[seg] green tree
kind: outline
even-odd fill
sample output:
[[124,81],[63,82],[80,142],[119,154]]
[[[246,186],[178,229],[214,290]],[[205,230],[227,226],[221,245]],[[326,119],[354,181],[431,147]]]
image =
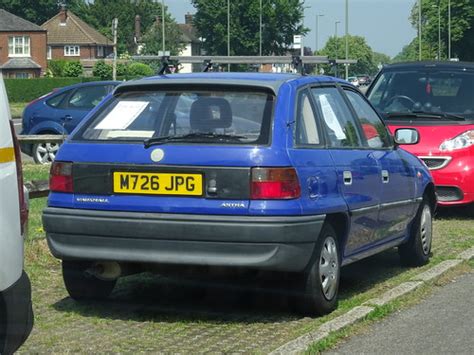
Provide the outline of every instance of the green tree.
[[390,64],[392,60],[391,60],[390,56],[386,55],[387,54],[377,52],[373,52],[372,56],[373,58],[373,62],[376,66],[381,65]]
[[103,80],[111,80],[113,75],[113,70],[112,65],[105,63],[102,59],[94,64],[93,71],[93,76],[101,78]]
[[63,73],[65,77],[80,77],[83,73],[83,67],[79,61],[67,61],[64,67],[64,69]]
[[[263,26],[262,35],[262,55],[281,55],[287,52],[293,40],[293,35],[307,33],[308,29],[302,26],[303,9],[304,1],[298,0],[263,0],[262,22]],[[260,10],[259,1],[251,0],[230,1],[230,55],[259,55],[259,20]],[[197,11],[193,21],[200,35],[205,39],[203,46],[209,55],[227,55],[227,0],[191,0]]]
[[[441,59],[447,59],[448,37],[448,0],[422,0],[422,16],[421,20],[422,26],[422,40],[423,42],[422,59],[436,59],[438,51],[438,27],[439,23],[438,10],[438,5],[440,10],[441,20]],[[451,29],[452,51],[452,57],[458,57],[463,60],[474,60],[474,0],[451,0]],[[418,4],[415,4],[412,9],[410,20],[414,28],[418,29]],[[415,39],[416,44],[418,45],[418,39]]]
[[[373,52],[370,46],[366,42],[364,37],[348,35],[349,53],[349,59],[356,59],[358,63],[349,65],[349,75],[352,76],[358,74],[374,74],[377,70],[377,63],[374,62]],[[316,54],[326,56],[330,59],[341,59],[345,58],[345,36],[336,38],[334,36],[330,37],[325,46]],[[323,66],[326,73],[330,73],[332,68],[328,65]],[[338,65],[338,70],[341,74],[344,69],[342,65]]]
[[[407,45],[403,47],[402,51],[393,58],[392,62],[396,62],[419,61],[419,45],[418,38],[415,38]],[[426,42],[422,42],[422,58],[423,60],[427,59],[431,59],[435,58],[436,54],[437,48],[433,46]]]
[[[143,35],[142,40],[144,46],[141,54],[157,54],[163,49],[162,42],[162,25],[158,22],[154,23],[156,24],[151,25],[147,32]],[[184,44],[180,42],[182,34],[180,29],[176,22],[169,21],[165,23],[165,47],[166,51],[170,51],[170,55],[179,55],[180,51],[184,48]]]
[[[36,24],[41,25],[59,12],[58,0],[0,0],[0,8],[1,8],[13,14]],[[69,0],[66,2],[69,9],[78,15],[88,8],[86,0]]]
[[[111,23],[114,18],[118,18],[118,49],[119,53],[127,52],[131,53],[135,52],[136,45],[134,36],[135,16],[139,15],[141,19],[141,29],[142,33],[148,33],[150,29],[155,23],[157,18],[161,18],[161,4],[152,0],[94,0],[94,2],[88,4],[87,9],[83,15],[83,19],[99,30],[103,34],[110,38],[112,37]],[[175,48],[178,46],[173,41],[180,40],[174,37],[166,41],[170,48]],[[165,23],[175,23],[175,21],[167,11],[165,11]]]
[[150,76],[154,74],[154,70],[148,65],[144,63],[136,62],[129,64],[129,71],[130,75],[135,76]]

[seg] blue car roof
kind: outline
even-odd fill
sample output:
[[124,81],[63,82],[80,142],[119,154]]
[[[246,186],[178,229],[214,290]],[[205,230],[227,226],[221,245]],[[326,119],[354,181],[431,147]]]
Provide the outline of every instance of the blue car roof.
[[272,89],[276,94],[282,84],[289,82],[293,82],[297,85],[303,85],[308,83],[321,82],[334,82],[347,83],[343,80],[327,76],[306,76],[295,74],[265,73],[253,73],[221,72],[217,73],[211,72],[202,73],[176,74],[154,76],[123,83],[117,88],[116,92],[127,91],[133,88],[137,88],[145,86],[158,85],[195,84],[212,83],[218,85],[236,85],[258,87],[262,87]]
[[67,86],[58,88],[57,92],[58,91],[62,91],[71,89],[79,87],[83,87],[99,85],[114,85],[116,86],[120,84],[122,82],[120,81],[92,81],[90,82],[86,82],[74,84]]

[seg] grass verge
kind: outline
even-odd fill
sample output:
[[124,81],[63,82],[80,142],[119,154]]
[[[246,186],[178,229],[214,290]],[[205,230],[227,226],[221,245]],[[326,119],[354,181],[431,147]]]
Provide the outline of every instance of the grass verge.
[[11,115],[13,118],[17,118],[22,117],[22,114],[24,109],[28,103],[26,102],[14,102],[10,103],[10,107]]

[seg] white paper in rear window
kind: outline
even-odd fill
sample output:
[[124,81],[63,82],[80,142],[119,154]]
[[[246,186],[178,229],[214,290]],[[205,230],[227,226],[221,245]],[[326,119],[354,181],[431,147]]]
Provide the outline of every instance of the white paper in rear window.
[[126,129],[130,124],[134,122],[137,118],[144,110],[147,106],[149,102],[143,101],[119,101],[112,111],[108,114],[104,118],[94,129],[103,130],[117,130]]

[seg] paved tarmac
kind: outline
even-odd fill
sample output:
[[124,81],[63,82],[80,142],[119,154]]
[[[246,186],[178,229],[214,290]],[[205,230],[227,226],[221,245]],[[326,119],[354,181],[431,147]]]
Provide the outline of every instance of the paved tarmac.
[[326,354],[454,354],[474,354],[474,272],[462,276],[435,291],[428,299],[413,307],[395,314],[375,324],[366,332],[354,336]]

